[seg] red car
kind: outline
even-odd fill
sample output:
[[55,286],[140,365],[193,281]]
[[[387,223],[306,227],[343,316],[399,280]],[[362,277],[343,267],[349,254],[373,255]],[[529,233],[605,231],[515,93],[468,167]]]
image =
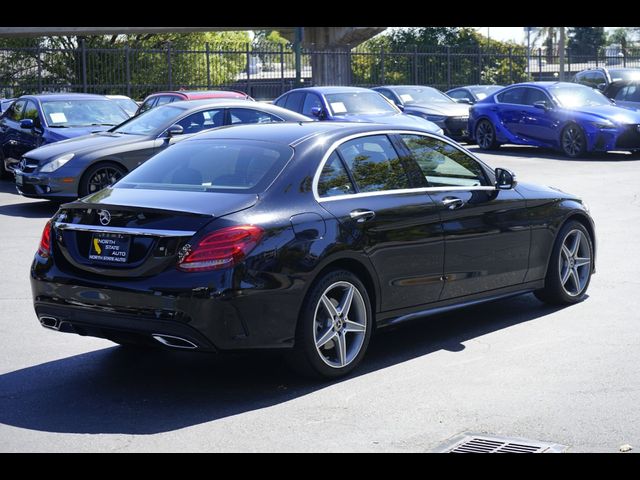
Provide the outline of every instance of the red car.
[[136,115],[140,114],[155,107],[170,103],[177,101],[206,99],[217,98],[225,98],[255,100],[244,92],[229,90],[210,90],[208,91],[172,91],[158,92],[147,96],[137,111]]

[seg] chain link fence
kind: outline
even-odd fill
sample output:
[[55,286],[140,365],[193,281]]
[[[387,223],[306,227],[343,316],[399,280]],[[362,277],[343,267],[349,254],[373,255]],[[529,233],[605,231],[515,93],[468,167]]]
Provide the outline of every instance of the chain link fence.
[[[176,49],[169,43],[158,49],[131,48],[127,46],[112,48],[88,48],[81,41],[77,48],[67,49],[39,48],[0,48],[0,96],[12,97],[27,93],[62,91],[107,94],[124,94],[137,99],[159,90],[192,89],[241,89],[258,100],[270,100],[298,85],[293,45],[273,44],[206,44],[188,49]],[[538,49],[528,52],[525,47],[510,46],[488,49],[481,47],[410,47],[402,50],[372,49],[365,44],[354,48],[348,47],[327,49],[305,48],[301,50],[300,85],[348,85],[368,87],[386,84],[423,84],[445,90],[456,86],[472,84],[509,84],[529,80],[551,80],[559,78],[559,57]],[[565,79],[570,80],[575,73],[583,69],[597,66],[640,67],[640,49],[619,50],[602,49],[589,54],[573,55],[568,50],[565,56]]]

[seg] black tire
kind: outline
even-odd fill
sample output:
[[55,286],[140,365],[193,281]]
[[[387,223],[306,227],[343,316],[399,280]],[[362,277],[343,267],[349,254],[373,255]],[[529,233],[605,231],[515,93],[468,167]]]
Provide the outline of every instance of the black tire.
[[586,144],[587,146],[586,137],[582,129],[576,123],[570,123],[562,131],[560,139],[560,146],[563,154],[571,158],[576,158],[584,156],[586,153]]
[[[561,229],[557,236],[548,265],[544,288],[534,292],[535,296],[543,302],[554,305],[568,305],[578,303],[584,299],[589,285],[593,268],[593,241],[587,229],[580,222],[572,220],[566,223]],[[584,247],[580,244],[580,249],[584,249],[582,255],[587,251],[590,261],[588,265],[577,267],[578,276],[569,275],[566,285],[562,281],[563,275],[569,267],[564,257],[560,259],[565,241],[571,241],[575,232],[581,232],[583,240],[587,239]],[[576,287],[573,278],[582,277],[580,281],[581,287],[574,292],[570,292],[571,287]]]
[[479,147],[483,150],[496,150],[501,145],[497,142],[495,129],[492,123],[487,119],[481,119],[476,126],[475,133],[475,141]]
[[121,178],[127,173],[125,169],[116,163],[110,162],[100,162],[87,169],[81,178],[79,185],[79,198],[96,192],[114,183]]
[[[366,352],[374,325],[370,301],[366,288],[357,276],[347,270],[331,270],[316,280],[309,291],[301,309],[296,331],[295,346],[288,357],[289,363],[294,370],[306,376],[317,378],[332,379],[346,375],[359,365]],[[351,285],[358,291],[353,293],[353,299],[345,317],[353,324],[357,317],[358,324],[366,326],[365,332],[347,332],[348,324],[340,320],[331,327],[331,317],[325,309],[321,299],[324,295],[336,302],[338,309],[341,302],[332,295],[348,290],[347,284]],[[352,358],[342,366],[330,365],[331,357],[336,356],[336,364],[341,363],[338,353],[338,345],[337,340],[343,329],[344,359]],[[325,337],[333,331],[336,340],[329,340],[322,346],[316,349],[316,336]],[[326,317],[324,326],[316,322],[316,314],[319,318]]]

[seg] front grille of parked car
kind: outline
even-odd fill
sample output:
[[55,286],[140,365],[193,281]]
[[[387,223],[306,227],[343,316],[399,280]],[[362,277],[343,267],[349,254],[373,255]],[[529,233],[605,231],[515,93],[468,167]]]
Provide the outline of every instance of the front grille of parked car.
[[627,148],[640,149],[640,124],[630,124],[624,126],[624,132],[618,136],[616,143],[616,148]]
[[37,169],[39,165],[38,161],[23,157],[19,164],[19,169],[24,173],[32,173]]
[[450,117],[446,119],[445,124],[447,129],[452,133],[461,134],[462,130],[467,130],[468,124],[468,116],[459,116],[457,117]]

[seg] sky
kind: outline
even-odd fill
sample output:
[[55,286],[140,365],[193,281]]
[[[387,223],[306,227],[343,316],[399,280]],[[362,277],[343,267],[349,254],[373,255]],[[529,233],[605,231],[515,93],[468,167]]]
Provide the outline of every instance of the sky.
[[[490,38],[502,41],[506,41],[510,40],[524,44],[526,43],[526,36],[525,27],[474,27],[477,30],[483,35],[487,36],[489,33]],[[605,27],[606,32],[613,29],[616,27]]]

